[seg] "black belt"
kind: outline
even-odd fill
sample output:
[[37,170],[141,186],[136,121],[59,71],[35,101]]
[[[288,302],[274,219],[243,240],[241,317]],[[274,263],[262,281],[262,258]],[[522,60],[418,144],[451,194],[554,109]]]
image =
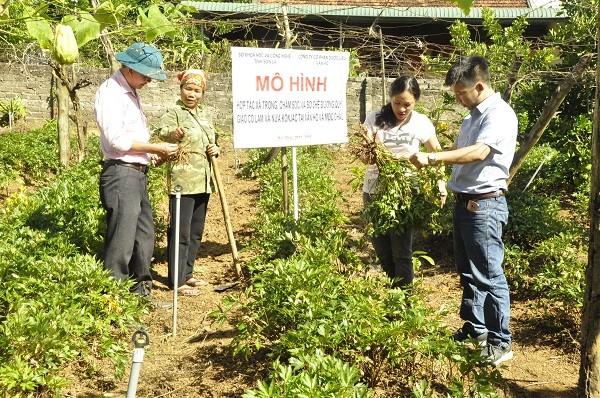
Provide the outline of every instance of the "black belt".
[[455,197],[458,202],[466,202],[470,200],[476,201],[480,200],[500,197],[505,195],[505,190],[497,190],[497,191],[480,194],[457,193],[453,193]]
[[148,172],[148,165],[144,164],[136,163],[131,163],[125,162],[121,160],[109,159],[110,160],[105,160],[103,161],[103,165],[120,165],[126,167],[132,168],[136,170],[145,174]]

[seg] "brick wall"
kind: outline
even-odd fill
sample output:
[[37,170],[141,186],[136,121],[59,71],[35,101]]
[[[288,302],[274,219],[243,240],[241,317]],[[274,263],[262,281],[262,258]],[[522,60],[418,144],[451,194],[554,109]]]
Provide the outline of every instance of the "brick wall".
[[[27,111],[25,121],[28,125],[38,125],[52,118],[53,110],[52,91],[52,73],[49,67],[41,65],[0,64],[0,100],[6,101],[19,95]],[[350,78],[347,85],[347,115],[349,127],[357,126],[371,110],[381,107],[381,78]],[[231,78],[230,74],[212,74],[208,76],[208,88],[205,95],[205,102],[212,110],[215,126],[224,131],[232,131],[232,109]],[[174,73],[168,73],[168,79],[164,82],[151,82],[139,92],[145,112],[151,123],[155,123],[166,107],[174,103],[179,93],[178,82]],[[88,124],[90,130],[97,129],[93,113],[94,94],[97,88],[109,75],[108,69],[100,69],[82,68],[75,66],[73,71],[80,80],[88,80],[91,84],[78,90],[84,119]],[[421,103],[427,108],[433,104],[433,99],[439,96],[439,92],[442,88],[442,81],[435,79],[420,79],[422,94]]]

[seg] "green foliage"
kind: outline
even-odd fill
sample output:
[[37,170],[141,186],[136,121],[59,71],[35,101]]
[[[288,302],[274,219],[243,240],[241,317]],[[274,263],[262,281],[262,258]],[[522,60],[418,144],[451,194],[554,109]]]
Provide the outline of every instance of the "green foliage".
[[[479,352],[455,344],[441,321],[441,315],[428,305],[418,284],[409,291],[390,288],[390,280],[381,273],[365,275],[362,264],[353,251],[347,234],[339,229],[343,222],[335,211],[323,209],[317,225],[312,228],[297,228],[300,223],[278,215],[281,191],[276,180],[281,177],[279,167],[269,165],[259,171],[261,182],[261,222],[257,223],[256,248],[259,252],[258,261],[249,264],[251,279],[245,292],[241,296],[229,295],[210,317],[223,323],[234,309],[244,315],[236,323],[237,333],[232,342],[234,352],[248,357],[259,351],[275,360],[269,382],[259,382],[258,387],[244,395],[250,397],[324,396],[325,392],[333,392],[329,396],[355,396],[362,383],[376,390],[384,380],[397,386],[398,390],[407,392],[421,380],[428,380],[432,384],[419,384],[422,393],[470,397],[497,397],[494,386],[500,381],[500,374],[484,364]],[[335,206],[334,181],[329,177],[331,160],[327,151],[306,148],[300,168],[314,181],[309,193],[329,206]],[[276,258],[266,255],[263,248],[273,242],[268,252],[272,254],[283,247],[282,241],[289,245],[290,251]],[[306,208],[319,207],[307,198]],[[301,217],[306,217],[312,226],[310,218],[300,211]],[[261,229],[276,232],[271,236]],[[283,360],[289,361],[289,366],[281,364]],[[285,237],[278,241],[278,233]]]
[[127,353],[121,342],[123,335],[141,314],[141,307],[136,297],[128,293],[129,283],[119,283],[107,273],[94,257],[83,254],[61,234],[33,228],[27,225],[27,216],[39,203],[40,197],[33,195],[27,198],[23,195],[7,199],[0,217],[0,233],[3,237],[0,247],[0,279],[3,285],[3,293],[0,298],[0,389],[15,397],[25,397],[35,391],[47,391],[56,393],[65,385],[65,378],[61,375],[65,365],[77,362],[84,368],[96,358],[106,357],[114,361],[116,376],[122,376],[127,359]]
[[510,209],[509,221],[505,231],[506,244],[505,263],[505,273],[511,285],[519,291],[531,297],[536,297],[551,301],[565,303],[566,308],[581,307],[583,303],[583,292],[585,269],[587,258],[586,249],[587,231],[569,218],[565,218],[559,197],[545,195],[527,192],[523,193],[516,192],[509,195],[508,201]]
[[82,163],[67,170],[51,183],[39,190],[29,204],[30,214],[24,214],[27,226],[34,229],[46,231],[46,233],[60,235],[78,248],[80,252],[94,255],[101,253],[105,229],[104,218],[105,214],[99,202],[98,189],[98,177],[100,170],[98,158],[89,157]]
[[587,261],[587,254],[583,244],[585,235],[570,233],[559,233],[536,246],[529,256],[531,265],[534,270],[532,284],[533,290],[554,301],[561,301],[570,305],[574,304],[581,308],[583,304],[585,272]]
[[242,164],[240,170],[240,175],[245,178],[253,178],[257,177],[260,170],[264,164],[265,164],[271,149],[269,148],[257,148],[253,149],[249,149],[248,153],[248,157],[247,161]]
[[525,191],[544,194],[543,193],[550,190],[563,192],[564,186],[561,155],[558,151],[547,144],[538,144],[531,150],[518,171],[513,177],[509,188],[512,191]]
[[365,398],[370,396],[365,385],[359,382],[360,376],[358,369],[332,356],[324,354],[321,350],[317,350],[312,354],[298,352],[298,356],[289,358],[289,365],[284,365],[277,361],[273,362],[272,380],[268,383],[259,381],[256,389],[247,392],[241,397],[245,398],[304,397],[332,397]]
[[[132,282],[115,280],[96,258],[101,248],[104,213],[98,200],[98,158],[91,157],[67,170],[59,169],[52,161],[58,162],[49,137],[56,137],[55,126],[48,125],[42,130],[19,134],[8,133],[0,136],[0,145],[13,150],[1,151],[7,162],[20,166],[24,179],[33,179],[29,173],[45,176],[47,184],[35,192],[26,193],[25,189],[18,190],[4,199],[0,214],[0,279],[2,286],[0,297],[0,391],[7,396],[15,397],[46,396],[59,396],[67,381],[63,372],[68,364],[87,373],[93,372],[94,365],[99,359],[108,358],[115,364],[115,377],[122,377],[128,360],[127,337],[130,328],[137,323],[145,307],[138,296],[128,292]],[[47,172],[53,170],[57,175],[49,179]],[[26,162],[37,161],[49,163],[32,165]],[[90,141],[97,146],[98,139]]]
[[509,221],[504,231],[504,235],[507,240],[524,248],[528,249],[540,242],[568,229],[571,224],[569,220],[560,218],[561,204],[560,198],[552,196],[547,196],[539,194],[531,194],[527,192],[523,194],[509,192],[507,196],[509,208]]
[[517,291],[521,297],[535,298],[552,314],[552,318],[556,320],[561,319],[570,320],[574,326],[579,323],[580,310],[583,305],[583,297],[587,256],[586,247],[587,235],[584,231],[560,233],[540,242],[529,250],[524,250],[515,245],[507,244],[505,256],[505,273],[513,289]]
[[[293,235],[298,233],[310,237],[320,237],[328,234],[337,226],[344,222],[345,218],[337,205],[340,195],[338,191],[333,187],[333,180],[328,173],[332,170],[333,161],[331,152],[325,147],[299,147],[297,151],[298,208],[299,220],[295,221],[292,215],[284,215],[282,211],[283,186],[282,182],[279,162],[271,162],[259,171],[260,196],[258,206],[261,211],[258,217],[253,223],[255,230],[252,246],[258,254],[254,261],[260,262],[289,256],[294,252],[295,246],[292,241]],[[288,185],[291,197],[292,175],[288,172]],[[293,209],[293,198],[289,197],[290,213]],[[261,159],[260,151],[256,158]]]
[[51,21],[55,24],[63,24],[71,27],[74,33],[78,48],[83,46],[90,41],[100,36],[100,25],[89,12],[80,9],[77,16],[70,13],[65,14],[60,20],[54,19],[52,14],[48,10],[49,5],[46,4],[36,8],[29,6],[24,6],[24,12],[26,19],[27,33],[36,40],[42,49],[49,50],[52,48],[55,37],[54,30],[57,26],[52,26]]
[[[417,286],[409,293],[399,289],[389,289],[389,280],[382,276],[363,277],[347,268],[340,273],[339,260],[344,244],[330,244],[331,240],[307,241],[300,237],[295,254],[285,260],[276,260],[255,270],[251,286],[246,291],[244,297],[234,301],[243,306],[244,319],[237,324],[238,334],[233,341],[234,351],[248,356],[260,349],[266,350],[276,357],[284,357],[319,351],[359,367],[363,382],[375,388],[391,374],[399,385],[409,386],[413,378],[435,380],[454,391],[462,391],[465,396],[493,396],[493,384],[499,380],[499,373],[482,371],[482,359],[474,352],[455,345],[442,325],[440,315],[427,305]],[[432,370],[439,368],[453,371],[437,374]],[[483,395],[470,395],[467,391],[477,391]],[[225,307],[230,309],[233,302],[229,300]]]
[[444,179],[444,167],[430,167],[418,169],[408,162],[391,161],[378,161],[379,177],[376,191],[372,196],[372,201],[364,208],[365,215],[370,224],[369,234],[378,235],[386,234],[392,231],[403,232],[407,227],[411,226],[417,230],[437,232],[441,231],[439,219],[442,210],[440,192],[437,185],[438,181]]
[[469,15],[471,7],[473,4],[474,0],[452,0],[452,2],[456,4],[465,14],[465,15]]
[[16,96],[17,97],[12,98],[7,102],[0,100],[0,113],[4,114],[0,119],[0,125],[8,125],[12,128],[13,123],[18,120],[24,117],[26,113],[26,109],[24,106],[20,97]]
[[56,126],[55,122],[50,122],[43,127],[37,130],[32,130],[25,132],[9,132],[0,136],[0,181],[7,179],[16,173],[27,182],[31,184],[40,183],[48,180],[51,175],[56,173],[61,169],[58,153]]
[[[423,62],[434,70],[444,73],[448,70],[449,66],[463,56],[472,55],[480,55],[486,57],[489,62],[493,86],[502,93],[507,85],[507,76],[516,59],[521,57],[522,63],[520,70],[520,76],[525,76],[531,73],[549,69],[551,62],[555,60],[552,46],[539,47],[524,38],[525,31],[528,25],[526,17],[521,17],[513,21],[510,26],[503,27],[495,16],[494,11],[486,7],[482,11],[483,22],[481,36],[477,35],[475,40],[471,27],[465,23],[460,21],[455,22],[450,28],[451,42],[455,47],[455,51],[449,58],[435,57],[437,58],[424,57]],[[521,79],[518,88],[519,92],[526,87],[529,81],[528,79]]]

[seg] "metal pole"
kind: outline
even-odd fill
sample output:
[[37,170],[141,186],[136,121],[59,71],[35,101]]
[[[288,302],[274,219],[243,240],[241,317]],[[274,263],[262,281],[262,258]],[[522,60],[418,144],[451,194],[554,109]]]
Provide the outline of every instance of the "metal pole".
[[294,219],[298,221],[298,194],[297,171],[297,154],[296,147],[292,147],[292,163],[293,185],[293,193],[294,215]]
[[[289,199],[288,176],[288,167],[287,152],[285,147],[281,147],[281,159],[282,177],[283,199],[283,212],[285,216],[289,216]],[[285,48],[290,50],[292,42],[292,36],[289,24],[288,16],[287,11],[287,7],[288,1],[284,0],[282,3],[282,10],[284,25]]]
[[179,262],[179,242],[180,220],[180,203],[182,187],[180,185],[176,185],[175,188],[176,193],[175,198],[175,231],[174,235],[175,239],[174,244],[174,267],[173,278],[174,282],[173,297],[173,327],[172,331],[173,337],[176,337],[177,323],[178,294],[178,288],[179,280],[178,282]]
[[285,216],[289,216],[289,199],[288,176],[288,170],[287,151],[287,147],[281,147],[281,163],[282,177],[283,199],[283,212]]
[[132,339],[134,346],[132,365],[126,398],[135,398],[138,382],[145,351],[145,347],[150,343],[148,334],[141,328],[135,332]]

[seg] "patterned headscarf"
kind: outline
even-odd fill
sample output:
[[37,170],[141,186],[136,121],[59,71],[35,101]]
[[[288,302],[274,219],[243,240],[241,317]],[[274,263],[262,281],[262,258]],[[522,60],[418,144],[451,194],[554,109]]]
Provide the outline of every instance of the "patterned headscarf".
[[202,70],[198,69],[189,69],[179,73],[177,76],[180,82],[180,85],[188,84],[189,83],[196,84],[204,90],[206,87],[206,78],[205,74]]

